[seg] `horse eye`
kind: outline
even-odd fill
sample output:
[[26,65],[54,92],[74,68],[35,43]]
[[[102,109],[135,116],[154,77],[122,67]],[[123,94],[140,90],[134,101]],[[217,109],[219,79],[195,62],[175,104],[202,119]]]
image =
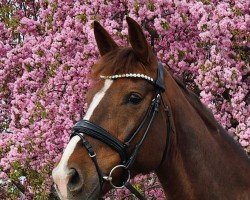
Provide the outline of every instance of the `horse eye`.
[[130,103],[134,104],[138,104],[142,101],[142,97],[141,99],[140,95],[133,93],[129,96],[128,101]]

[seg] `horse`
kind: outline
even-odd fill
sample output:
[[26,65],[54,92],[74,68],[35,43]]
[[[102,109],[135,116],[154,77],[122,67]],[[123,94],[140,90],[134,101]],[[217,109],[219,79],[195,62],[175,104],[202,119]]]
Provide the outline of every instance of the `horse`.
[[199,98],[178,79],[173,76],[159,61],[147,41],[142,29],[138,23],[131,18],[127,16],[128,36],[131,47],[121,47],[113,40],[109,34],[99,23],[95,21],[93,27],[96,41],[101,57],[93,66],[90,77],[94,83],[87,93],[87,102],[89,107],[83,120],[78,121],[73,128],[72,135],[59,163],[53,170],[52,175],[57,192],[60,198],[69,200],[98,199],[112,188],[121,188],[126,187],[140,199],[146,199],[129,182],[130,178],[140,173],[145,174],[154,171],[159,179],[167,198],[171,200],[206,200],[215,199],[250,200],[250,161],[246,153],[240,146],[215,119],[209,109],[200,102]]

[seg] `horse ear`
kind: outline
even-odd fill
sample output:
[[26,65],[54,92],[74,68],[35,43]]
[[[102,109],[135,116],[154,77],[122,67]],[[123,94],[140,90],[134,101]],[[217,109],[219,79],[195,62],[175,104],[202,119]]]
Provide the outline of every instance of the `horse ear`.
[[151,48],[147,42],[146,38],[140,26],[136,21],[129,17],[126,17],[126,20],[128,24],[128,30],[129,40],[132,47],[138,57],[142,62],[146,63],[150,63],[153,52]]
[[115,41],[114,41],[106,30],[101,26],[99,22],[95,21],[94,22],[94,33],[98,48],[101,55],[102,56],[111,51],[117,48],[118,48],[118,46]]

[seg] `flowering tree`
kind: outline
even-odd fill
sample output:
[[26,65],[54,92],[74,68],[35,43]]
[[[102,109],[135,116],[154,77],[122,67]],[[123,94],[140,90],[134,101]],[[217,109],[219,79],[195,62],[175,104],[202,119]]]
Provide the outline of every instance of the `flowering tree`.
[[[88,1],[64,0],[29,0],[23,1],[15,0],[11,1],[3,0],[0,4],[0,121],[0,186],[0,197],[8,199],[15,199],[25,197],[25,199],[51,199],[55,198],[51,192],[51,170],[60,157],[63,149],[68,142],[72,125],[84,115],[87,106],[85,102],[85,94],[91,82],[87,79],[90,68],[99,56],[95,43],[92,27],[93,20],[99,20],[121,45],[127,45],[127,26],[124,19],[126,14],[138,21],[143,27],[149,41],[154,47],[159,59],[168,66],[172,72],[182,77],[184,83],[196,93],[200,98],[212,111],[219,122],[237,139],[247,152],[250,152],[250,124],[249,87],[250,83],[249,72],[250,38],[249,29],[250,25],[249,0],[227,1],[208,0],[194,1],[172,1],[142,0],[138,1],[124,0],[109,1],[105,0]],[[148,176],[138,176],[133,181],[134,185],[149,197],[160,199],[164,197],[157,178],[152,174]],[[122,190],[108,194],[107,199],[129,197],[127,191]]]

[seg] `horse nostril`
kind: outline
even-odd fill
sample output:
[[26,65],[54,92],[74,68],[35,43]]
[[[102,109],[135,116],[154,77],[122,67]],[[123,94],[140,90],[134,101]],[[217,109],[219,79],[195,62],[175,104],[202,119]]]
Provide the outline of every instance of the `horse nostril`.
[[71,167],[69,174],[69,181],[67,186],[69,190],[69,191],[73,192],[80,191],[82,188],[83,184],[83,180],[79,173],[78,173],[76,169],[72,168]]

